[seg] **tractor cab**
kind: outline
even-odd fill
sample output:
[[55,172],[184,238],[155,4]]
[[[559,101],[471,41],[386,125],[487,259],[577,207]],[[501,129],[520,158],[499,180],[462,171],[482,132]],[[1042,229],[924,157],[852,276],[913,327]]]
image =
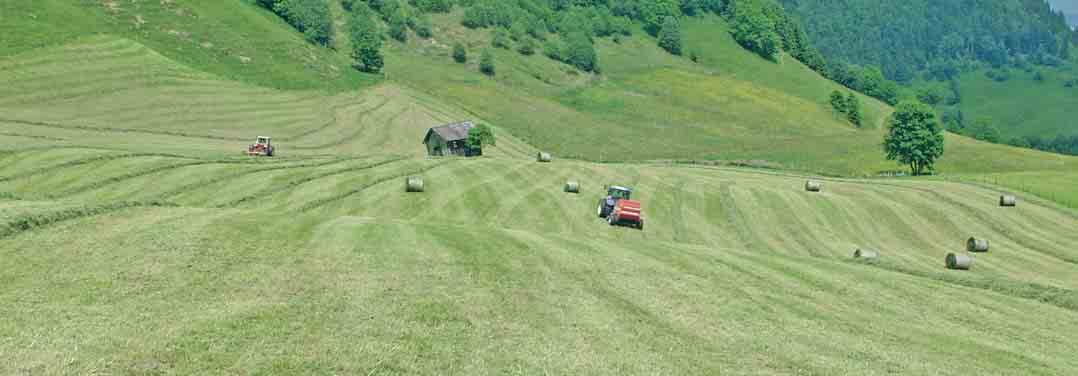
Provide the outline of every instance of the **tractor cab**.
[[631,199],[632,190],[631,189],[619,186],[609,186],[607,192],[607,197],[616,200],[626,200]]
[[258,136],[256,139],[256,143],[250,145],[247,151],[247,155],[254,156],[263,156],[272,157],[274,153],[274,148],[271,142],[271,137],[263,136]]

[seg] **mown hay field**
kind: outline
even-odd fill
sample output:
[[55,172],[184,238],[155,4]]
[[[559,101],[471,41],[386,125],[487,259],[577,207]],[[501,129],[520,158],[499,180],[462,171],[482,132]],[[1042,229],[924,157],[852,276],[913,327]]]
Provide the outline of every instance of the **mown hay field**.
[[[998,207],[999,189],[948,181],[836,179],[770,171],[657,163],[603,164],[554,157],[553,163],[535,163],[536,149],[498,126],[498,145],[476,159],[427,159],[420,141],[425,128],[475,116],[413,88],[389,82],[357,92],[337,93],[271,90],[233,82],[183,67],[127,39],[97,37],[0,60],[0,78],[12,84],[0,90],[0,309],[0,374],[141,373],[388,374],[1001,374],[1056,375],[1077,369],[1078,331],[1078,214],[1050,201],[1020,199],[1017,208]],[[610,227],[595,216],[596,204],[606,184],[629,185],[644,204],[647,230]],[[946,271],[943,256],[962,250],[970,236],[991,240],[991,252],[976,255],[971,271]],[[273,135],[280,157],[253,159],[240,154],[256,135]],[[82,71],[62,64],[85,49],[116,51],[86,57]],[[877,264],[852,261],[857,248],[880,250]],[[424,177],[425,193],[404,193],[407,176]],[[808,177],[823,182],[821,193],[804,192]],[[580,182],[579,195],[562,192],[568,179]],[[108,69],[132,61],[133,69]]]
[[[519,157],[429,161],[411,158],[325,158],[178,167],[141,175],[168,162],[132,157],[77,166],[19,170],[0,186],[9,196],[0,212],[7,221],[74,213],[0,238],[5,322],[0,327],[6,372],[42,371],[47,373],[149,369],[183,373],[225,372],[474,373],[748,373],[901,373],[966,374],[971,368],[949,369],[951,358],[969,359],[975,373],[1021,368],[1031,374],[1056,374],[1077,366],[1068,354],[1078,345],[1068,333],[1078,330],[1074,213],[1051,205],[1024,203],[1016,208],[998,208],[994,191],[956,183],[827,181],[823,193],[803,192],[801,177],[730,169],[555,162],[543,165]],[[608,181],[631,185],[646,204],[647,231],[608,227],[594,215],[595,202]],[[973,270],[962,273],[943,269],[943,255],[961,249],[970,234],[992,239],[992,252],[977,255]],[[858,246],[881,250],[880,264],[862,264],[849,260]],[[66,209],[103,206],[113,202],[160,202],[86,214]],[[424,175],[426,193],[404,193],[404,176]],[[568,178],[581,180],[582,195],[565,194],[561,185]],[[31,158],[54,150],[21,151],[4,158]]]

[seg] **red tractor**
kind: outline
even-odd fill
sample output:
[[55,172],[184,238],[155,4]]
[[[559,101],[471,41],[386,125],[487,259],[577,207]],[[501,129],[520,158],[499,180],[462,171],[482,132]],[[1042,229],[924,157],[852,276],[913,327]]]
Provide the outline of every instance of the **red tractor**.
[[612,226],[617,225],[625,225],[635,227],[643,231],[644,221],[642,214],[642,206],[639,201],[631,200],[632,190],[626,187],[614,186],[609,186],[607,196],[599,200],[597,213],[600,218],[606,218],[608,223]]
[[246,152],[247,156],[261,156],[272,157],[275,151],[273,146],[271,142],[271,137],[260,136],[256,138],[256,143],[249,146]]

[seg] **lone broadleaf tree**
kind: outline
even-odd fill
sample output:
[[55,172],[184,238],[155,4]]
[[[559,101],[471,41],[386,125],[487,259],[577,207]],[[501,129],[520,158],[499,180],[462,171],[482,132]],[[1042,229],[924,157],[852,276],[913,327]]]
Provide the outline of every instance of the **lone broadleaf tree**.
[[904,101],[898,104],[895,112],[889,120],[889,129],[884,141],[884,148],[888,160],[896,160],[903,164],[910,166],[912,175],[922,175],[926,171],[931,171],[936,160],[944,154],[944,142],[943,129],[936,117],[934,110],[928,105],[915,101]]
[[482,147],[486,145],[495,146],[496,142],[493,130],[485,124],[478,124],[469,131],[468,137],[466,140],[466,146],[473,149],[482,149]]

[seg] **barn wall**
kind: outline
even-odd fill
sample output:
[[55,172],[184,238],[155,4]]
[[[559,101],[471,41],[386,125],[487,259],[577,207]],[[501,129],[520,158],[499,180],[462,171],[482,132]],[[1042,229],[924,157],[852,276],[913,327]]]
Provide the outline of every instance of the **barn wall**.
[[[448,147],[442,138],[436,134],[429,138],[427,145],[428,155],[433,156],[441,156],[448,155],[449,152]],[[440,152],[436,151],[440,149]]]

